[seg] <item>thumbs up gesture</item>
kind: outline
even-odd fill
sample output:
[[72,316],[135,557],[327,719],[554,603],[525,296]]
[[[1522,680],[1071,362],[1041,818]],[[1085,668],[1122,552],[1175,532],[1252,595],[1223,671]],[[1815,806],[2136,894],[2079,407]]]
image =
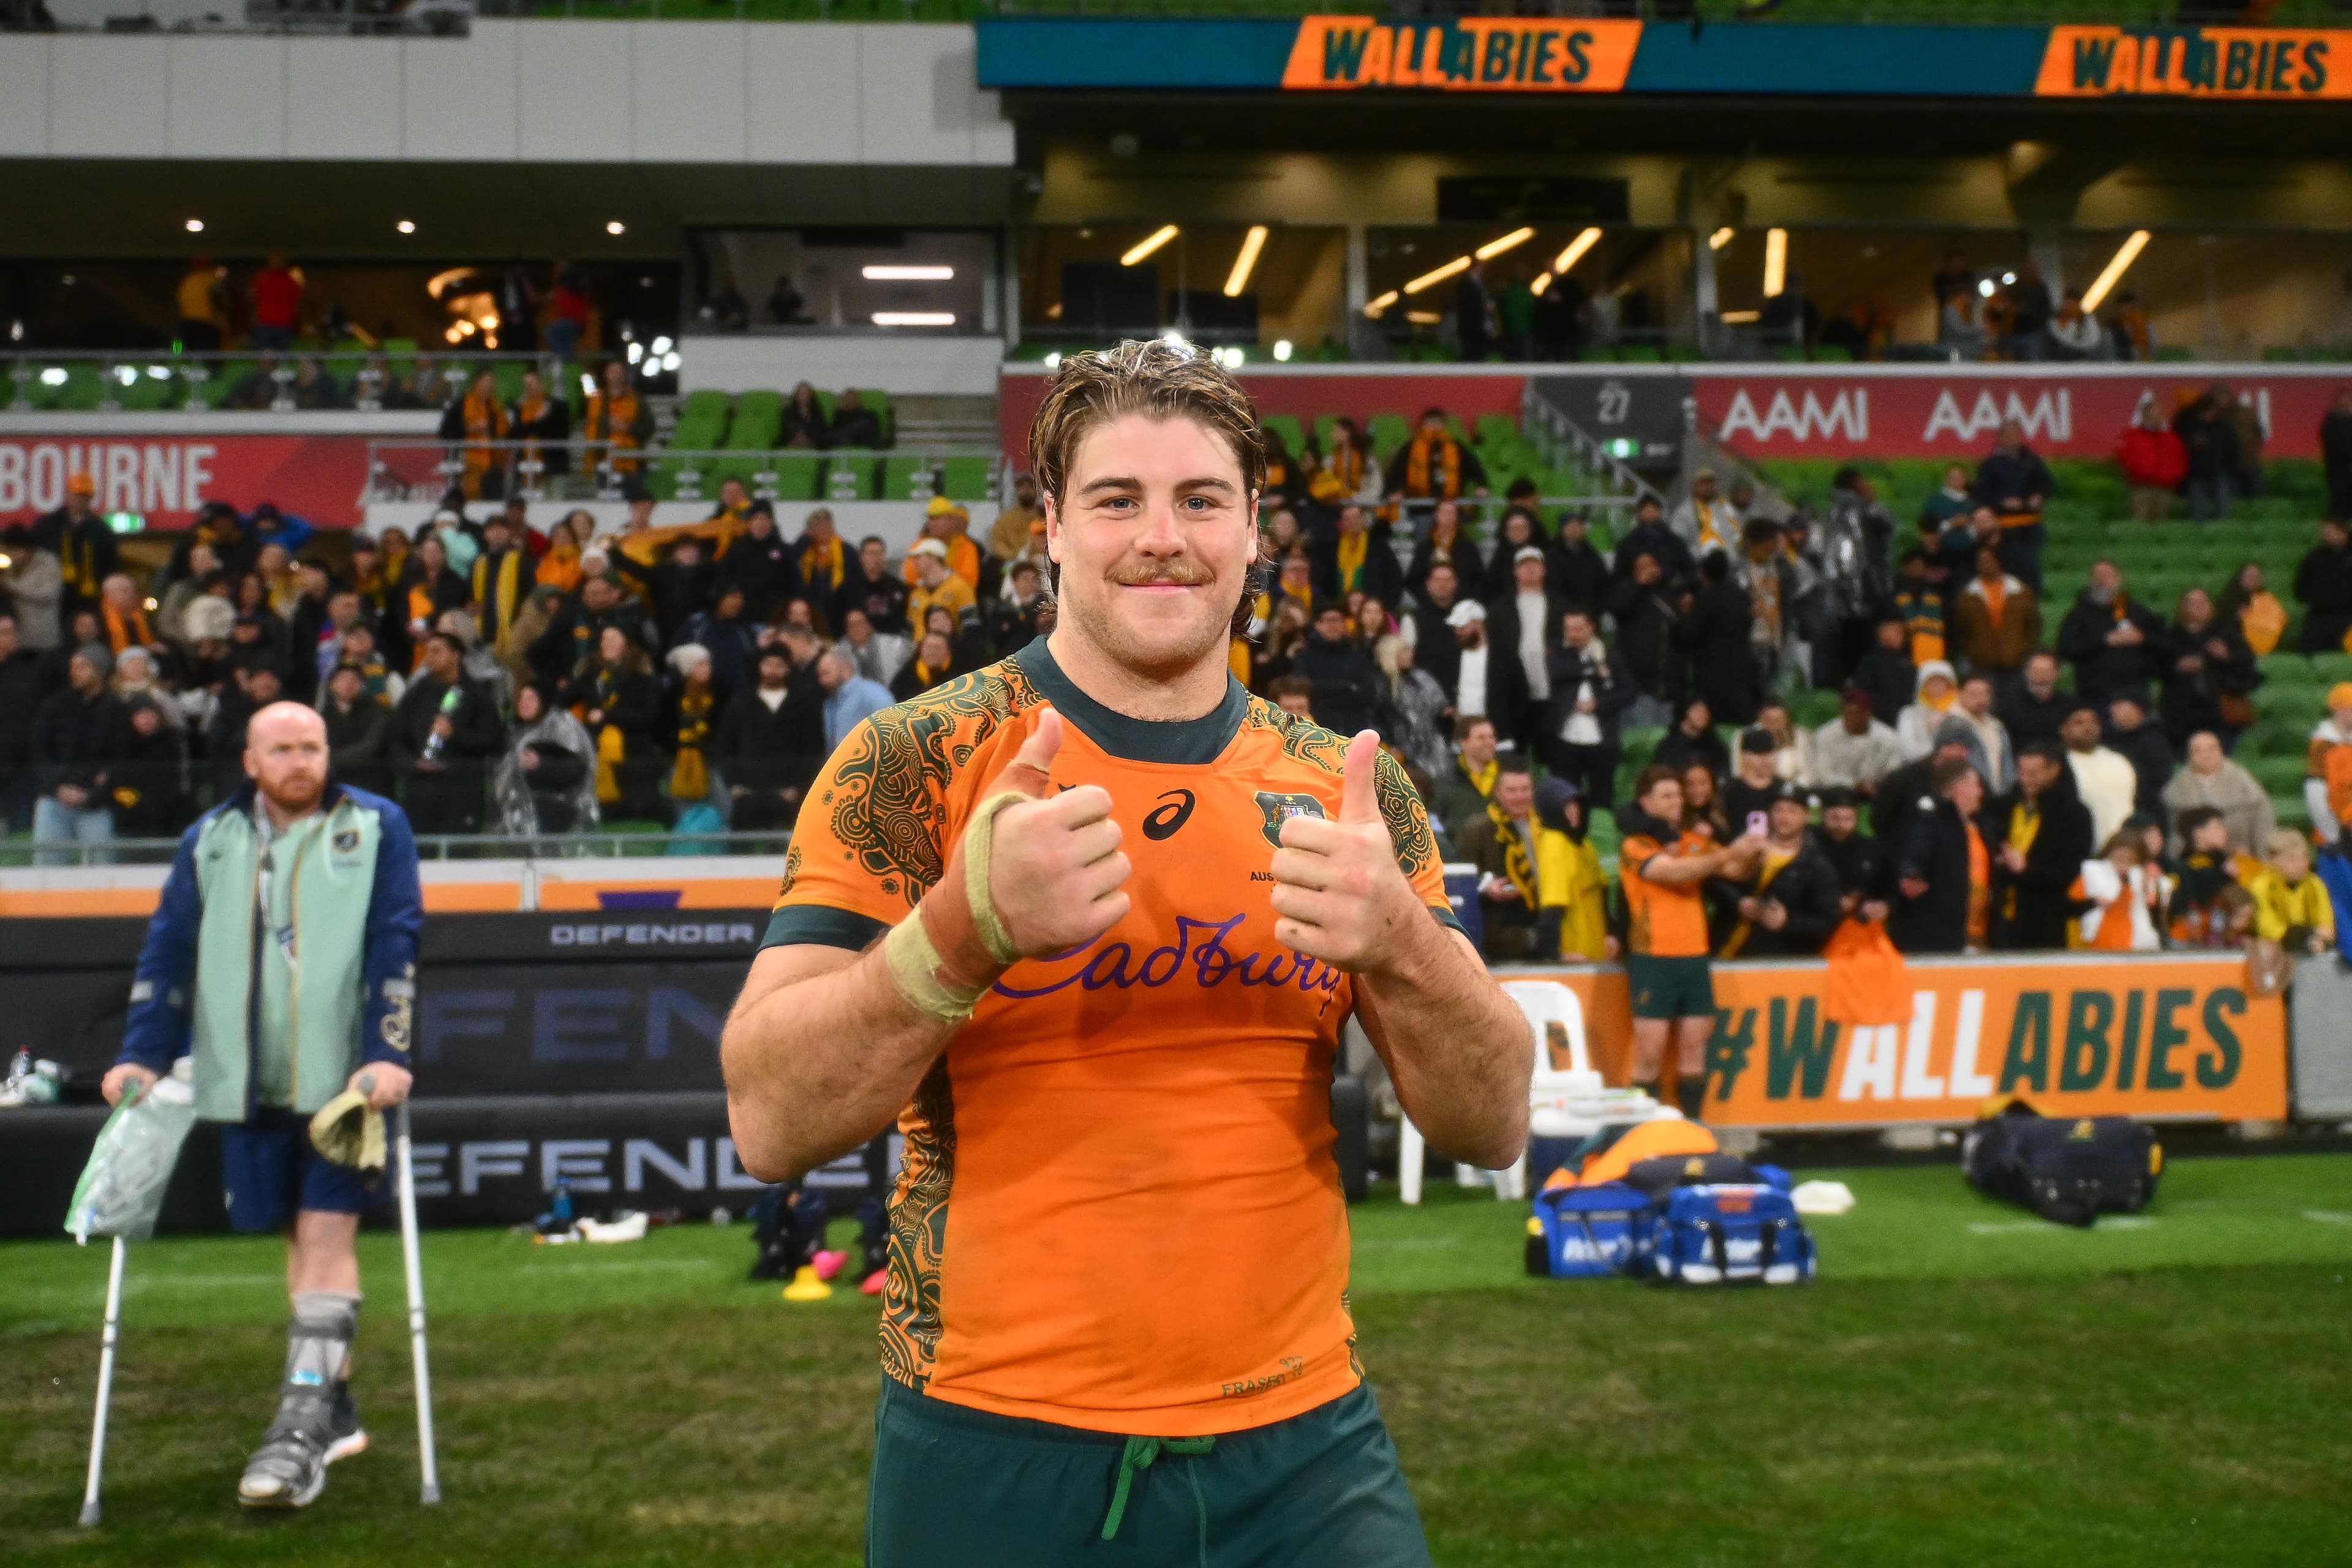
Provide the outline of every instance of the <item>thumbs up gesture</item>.
[[1032,798],[1003,807],[992,825],[988,891],[1013,942],[1026,958],[1059,952],[1091,942],[1124,917],[1131,901],[1124,888],[1132,868],[1119,848],[1120,828],[1111,817],[1112,796],[1099,785],[1087,785],[1055,793],[1049,771],[1064,738],[1063,721],[1051,707],[1042,709],[1031,737],[982,793],[982,800],[1010,789]]
[[1286,822],[1270,868],[1276,882],[1270,898],[1276,915],[1275,938],[1300,952],[1351,973],[1379,968],[1394,954],[1412,921],[1427,923],[1430,919],[1400,868],[1376,797],[1375,767],[1381,748],[1377,734],[1368,730],[1354,736],[1348,749],[1340,810],[1337,821],[1296,815]]

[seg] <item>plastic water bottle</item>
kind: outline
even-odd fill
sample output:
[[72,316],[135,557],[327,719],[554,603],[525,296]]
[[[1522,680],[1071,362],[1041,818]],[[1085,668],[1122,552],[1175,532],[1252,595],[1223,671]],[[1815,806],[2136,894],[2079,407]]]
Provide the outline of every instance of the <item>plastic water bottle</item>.
[[[463,700],[460,686],[453,685],[445,693],[438,706],[439,714],[450,717],[454,725],[454,715]],[[446,737],[436,731],[428,736],[422,753],[423,761],[439,761],[446,748]]]
[[551,1205],[551,1215],[558,1230],[569,1229],[573,1223],[574,1217],[572,1199],[568,1181],[560,1177],[553,1196]]

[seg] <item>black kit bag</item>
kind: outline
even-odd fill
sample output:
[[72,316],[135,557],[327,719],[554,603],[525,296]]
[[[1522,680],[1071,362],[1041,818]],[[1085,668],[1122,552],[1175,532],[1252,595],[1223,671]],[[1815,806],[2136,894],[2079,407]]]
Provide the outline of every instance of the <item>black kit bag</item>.
[[2013,1100],[1991,1108],[1967,1135],[1962,1162],[1968,1181],[1988,1195],[2020,1204],[2052,1222],[2087,1229],[2101,1213],[2137,1213],[2153,1200],[2162,1168],[2163,1152],[2153,1130],[2125,1117],[2053,1118],[2042,1116],[2026,1100]]

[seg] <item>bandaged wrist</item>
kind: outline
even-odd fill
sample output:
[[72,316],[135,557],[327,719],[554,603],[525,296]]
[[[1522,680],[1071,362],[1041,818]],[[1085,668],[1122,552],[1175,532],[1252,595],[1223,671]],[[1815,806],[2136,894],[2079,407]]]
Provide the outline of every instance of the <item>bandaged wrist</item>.
[[1006,806],[1030,797],[1009,790],[982,802],[968,824],[941,880],[884,939],[884,959],[897,989],[917,1011],[943,1022],[959,1023],[970,1017],[978,1000],[1020,955],[992,899],[989,880],[994,816]]

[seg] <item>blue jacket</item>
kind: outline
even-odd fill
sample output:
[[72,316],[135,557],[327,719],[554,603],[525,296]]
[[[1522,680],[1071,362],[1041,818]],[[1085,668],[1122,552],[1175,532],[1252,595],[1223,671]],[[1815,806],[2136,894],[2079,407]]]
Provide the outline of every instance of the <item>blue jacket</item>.
[[[287,867],[293,953],[285,999],[293,1110],[306,1115],[340,1092],[352,1072],[368,1061],[409,1065],[422,897],[414,837],[402,808],[389,800],[331,781],[318,810],[324,820]],[[260,1038],[257,1015],[266,991],[262,958],[269,941],[259,900],[261,860],[253,812],[255,787],[249,781],[184,835],[137,963],[121,1058],[163,1073],[181,1056],[194,1053],[197,1114],[210,1121],[240,1121],[252,1113]]]

